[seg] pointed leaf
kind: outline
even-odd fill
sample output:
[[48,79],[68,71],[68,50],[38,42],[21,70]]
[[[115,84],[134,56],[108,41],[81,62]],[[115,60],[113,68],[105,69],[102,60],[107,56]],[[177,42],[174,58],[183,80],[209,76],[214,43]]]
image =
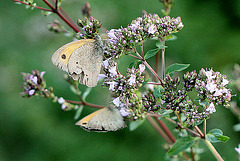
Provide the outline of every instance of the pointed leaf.
[[160,41],[158,41],[157,40],[156,45],[159,49],[163,49],[168,47],[167,46],[161,45]]
[[192,146],[197,138],[192,138],[194,137],[186,136],[188,137],[183,137],[176,140],[176,141],[173,145],[171,149],[167,152],[167,155],[171,156],[176,155],[181,152],[187,149]]
[[74,119],[76,120],[79,119],[80,116],[82,112],[84,106],[82,105],[80,105],[75,113]]
[[160,49],[158,47],[157,49],[153,49],[148,51],[145,55],[144,58],[145,60],[150,58],[156,55],[157,53]]
[[190,64],[180,64],[176,63],[171,65],[166,69],[165,74],[167,74],[171,76],[176,72],[183,71],[184,70],[190,66]]
[[213,129],[209,131],[209,132],[206,136],[207,140],[213,143],[220,142],[227,142],[230,138],[226,136],[224,136],[222,131],[219,129]]
[[83,100],[85,100],[87,96],[88,96],[92,89],[90,86],[88,89],[87,87],[82,96]]
[[160,98],[162,96],[161,91],[162,90],[163,90],[162,86],[157,86],[159,87],[155,88],[153,94],[155,98]]
[[129,130],[132,131],[133,131],[139,127],[141,124],[142,126],[142,123],[146,120],[144,119],[140,120],[138,120],[130,122],[129,126]]

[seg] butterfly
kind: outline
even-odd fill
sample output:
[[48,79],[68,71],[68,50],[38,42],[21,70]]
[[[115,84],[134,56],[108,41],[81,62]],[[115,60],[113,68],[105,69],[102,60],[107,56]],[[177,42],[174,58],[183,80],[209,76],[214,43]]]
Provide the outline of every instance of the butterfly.
[[102,61],[103,61],[104,47],[101,40],[101,37],[97,35],[94,39],[84,39],[76,41],[71,42],[67,44],[66,44],[57,50],[52,56],[52,63],[56,66],[64,71],[65,71],[75,80],[79,80],[79,84],[80,83],[89,87],[95,87],[97,84],[97,80],[98,76],[100,73]]
[[90,114],[79,121],[75,124],[84,128],[85,130],[90,131],[100,132],[115,131],[123,128],[126,127],[124,120],[119,110],[112,106],[110,107],[106,107],[102,109],[96,111]]

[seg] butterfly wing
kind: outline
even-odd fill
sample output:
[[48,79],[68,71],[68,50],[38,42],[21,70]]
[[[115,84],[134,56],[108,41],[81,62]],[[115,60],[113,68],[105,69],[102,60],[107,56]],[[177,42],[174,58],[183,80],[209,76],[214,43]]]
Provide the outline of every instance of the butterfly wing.
[[96,41],[86,43],[75,50],[70,57],[67,66],[69,75],[75,80],[79,80],[80,83],[88,86],[89,87],[93,87],[97,85],[97,79],[101,69],[101,65],[103,57],[103,51],[104,53],[103,46],[101,40],[94,40]]
[[52,63],[56,66],[64,71],[68,72],[68,68],[67,65],[70,57],[74,51],[83,45],[90,42],[94,42],[96,40],[92,39],[82,39],[84,40],[80,40],[68,43],[69,44],[66,44],[57,50],[52,56]]
[[117,109],[114,107],[106,107],[91,114],[85,117],[75,124],[81,126],[86,130],[91,131],[104,132],[111,131],[115,131],[120,129],[126,127],[125,123],[121,114],[118,109]]

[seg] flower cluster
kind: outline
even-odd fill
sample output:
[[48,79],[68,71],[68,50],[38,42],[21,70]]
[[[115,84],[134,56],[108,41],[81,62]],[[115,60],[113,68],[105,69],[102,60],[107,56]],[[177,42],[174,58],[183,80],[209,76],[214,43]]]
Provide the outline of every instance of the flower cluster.
[[[117,64],[111,59],[113,58],[110,58],[103,61],[102,65],[106,74],[105,79],[103,86],[105,86],[109,88],[109,90],[113,92],[113,98],[114,96],[113,103],[114,105],[121,108],[120,112],[125,116],[130,113],[134,114],[136,110],[133,110],[137,108],[142,108],[141,102],[141,98],[136,94],[137,92],[136,90],[141,87],[143,82],[144,82],[144,78],[142,74],[145,69],[145,65],[141,64],[140,64],[138,69],[133,68],[131,69],[127,68],[126,76],[122,75],[117,69]],[[139,115],[139,112],[137,112],[137,115]]]
[[214,105],[214,104],[218,105],[222,105],[226,107],[230,106],[229,105],[229,101],[231,100],[231,95],[230,91],[226,86],[229,82],[226,77],[226,76],[219,73],[220,72],[214,72],[211,68],[209,71],[202,69],[201,69],[199,73],[198,77],[196,80],[195,88],[198,93],[199,98],[200,96],[200,101],[207,100],[208,103],[209,101],[209,109],[206,110],[209,111],[211,113],[216,111]]
[[43,78],[43,74],[44,76],[45,72],[39,72],[38,70],[34,70],[30,73],[22,73],[24,81],[23,86],[24,92],[23,92],[20,94],[24,97],[30,97],[36,95],[38,95],[43,96],[47,98],[52,97],[54,97],[53,90],[53,88],[51,87],[48,89],[46,89],[46,84]]
[[[175,80],[168,75],[167,75],[164,81],[162,81],[162,86],[159,90],[161,102],[166,109],[170,109],[175,111],[179,111],[181,113],[186,116],[185,124],[189,125],[193,125],[196,123],[200,122],[204,119],[209,118],[210,114],[216,112],[215,105],[222,105],[228,107],[231,99],[231,95],[230,90],[225,87],[229,82],[226,77],[227,76],[222,75],[218,72],[214,72],[212,69],[208,70],[201,69],[198,75],[196,71],[188,72],[183,75],[183,88],[179,90],[180,80],[178,76]],[[195,100],[199,100],[198,104],[194,104],[192,100],[188,97],[188,92],[192,91],[192,90],[196,90],[198,98]]]
[[78,24],[82,29],[82,33],[77,33],[77,37],[78,39],[82,39],[86,38],[88,39],[95,38],[98,33],[98,32],[102,25],[97,19],[92,17],[91,15],[88,20],[87,16],[85,19],[86,20],[82,20],[78,19]]
[[147,94],[142,97],[143,105],[145,109],[145,111],[156,111],[160,109],[160,106],[157,101],[153,94],[152,95],[149,91]]
[[132,21],[130,25],[125,28],[115,29],[108,31],[109,40],[107,40],[106,45],[108,53],[107,54],[114,57],[119,58],[121,54],[123,54],[125,51],[134,49],[134,45],[142,43],[145,39],[150,38],[156,37],[160,39],[162,39],[167,36],[177,32],[183,28],[183,25],[180,17],[175,18],[171,18],[168,16],[161,18],[156,14],[143,14],[143,16],[141,17],[136,18],[138,19]]
[[57,33],[67,33],[67,30],[62,26],[58,20],[54,20],[54,22],[49,24],[48,27],[49,31],[51,31]]

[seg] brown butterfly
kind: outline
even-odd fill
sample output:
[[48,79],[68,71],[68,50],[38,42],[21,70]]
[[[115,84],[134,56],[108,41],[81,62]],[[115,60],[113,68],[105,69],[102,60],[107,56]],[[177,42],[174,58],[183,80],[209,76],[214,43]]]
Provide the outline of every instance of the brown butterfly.
[[53,64],[64,71],[68,72],[69,75],[75,80],[79,80],[80,83],[89,87],[93,87],[97,85],[97,80],[98,76],[100,73],[102,61],[103,59],[104,47],[101,40],[100,36],[96,36],[96,38],[94,39],[84,39],[76,41],[71,42],[65,45],[60,48],[53,54],[52,59]]

